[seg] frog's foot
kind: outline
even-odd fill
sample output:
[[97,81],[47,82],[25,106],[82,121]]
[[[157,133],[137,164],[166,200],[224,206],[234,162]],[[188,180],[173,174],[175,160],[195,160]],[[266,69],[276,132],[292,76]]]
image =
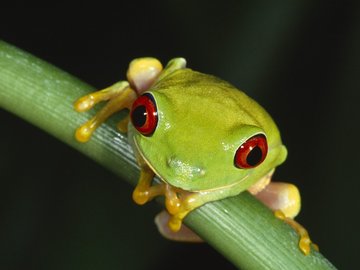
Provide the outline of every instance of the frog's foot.
[[[276,217],[282,220],[291,226],[298,233],[300,237],[299,244],[299,249],[307,256],[310,252],[310,248],[312,243],[308,234],[305,228],[294,220],[292,219],[299,213],[300,209],[301,201],[299,192],[296,186],[288,183],[272,182],[264,187],[260,192],[253,194],[253,195],[274,211]],[[313,244],[314,248],[318,250],[317,246]]]
[[169,228],[174,232],[179,231],[181,227],[183,218],[185,217],[187,213],[198,206],[198,200],[192,198],[194,193],[188,192],[172,186],[169,184],[163,182],[156,184],[152,184],[154,176],[154,173],[148,165],[141,160],[140,161],[141,166],[140,177],[138,183],[134,190],[132,195],[133,199],[137,204],[142,205],[153,199],[155,197],[163,195],[165,196],[165,205],[168,212],[171,216],[168,223]]
[[104,107],[92,118],[78,128],[75,135],[76,139],[81,142],[85,142],[89,140],[93,132],[109,117],[116,112],[126,108],[130,109],[133,102],[136,98],[136,93],[129,85],[127,81],[121,81],[109,87],[99,91],[91,93],[81,98],[76,101],[74,106],[76,110],[80,112],[88,110],[98,103],[102,101],[108,101]]
[[141,167],[140,176],[138,183],[136,187],[133,192],[132,197],[135,203],[142,205],[153,199],[155,197],[164,194],[165,190],[165,184],[161,183],[160,184],[152,185],[152,183],[154,176],[154,172],[147,166],[145,165]]
[[[129,66],[127,73],[127,77],[128,81],[121,81],[111,86],[99,91],[94,92],[82,97],[75,102],[74,106],[76,111],[81,112],[86,111],[94,107],[98,103],[102,101],[108,101],[106,105],[91,119],[78,128],[75,135],[76,139],[81,142],[85,142],[89,140],[93,132],[111,115],[125,108],[130,109],[137,96],[148,89],[155,81],[159,76],[162,71],[162,65],[156,58],[140,58],[132,61]],[[125,132],[127,131],[127,125],[129,121],[129,117],[127,117],[118,124],[120,131]]]
[[[172,198],[166,195],[166,207],[171,216],[170,217],[168,223],[170,230],[174,232],[178,232],[182,227],[182,222],[188,213],[205,203],[201,199],[200,193],[194,193],[187,191],[179,189],[175,189],[176,197]],[[175,205],[175,207],[170,208],[169,205]]]
[[182,210],[178,213],[174,215],[170,216],[170,218],[168,222],[168,226],[171,231],[176,232],[180,231],[183,225],[182,222],[185,217],[192,209],[190,210]]
[[203,242],[203,240],[195,233],[185,225],[183,224],[180,229],[176,232],[172,231],[168,225],[171,218],[171,217],[168,212],[164,210],[164,211],[160,212],[155,218],[155,222],[159,231],[162,236],[170,240],[176,241],[189,242]]
[[313,243],[312,242],[306,229],[300,224],[293,219],[286,217],[284,213],[280,210],[276,210],[274,213],[276,217],[282,220],[286,223],[290,225],[298,234],[300,237],[299,243],[298,245],[303,254],[306,255],[310,254],[311,248],[311,244],[316,251],[320,251],[317,245]]
[[[164,224],[163,220],[167,220],[168,229],[160,228],[164,235],[170,235],[166,238],[174,238],[175,232],[179,231],[182,224],[182,220],[186,215],[189,212],[197,206],[191,206],[188,201],[191,193],[177,188],[163,182],[156,184],[152,184],[155,173],[152,170],[144,161],[140,159],[141,170],[138,183],[133,192],[132,197],[136,204],[142,205],[153,199],[155,197],[163,195],[165,196],[165,204],[167,211],[167,217],[163,213],[156,224]],[[176,237],[181,238],[182,233],[178,233]],[[167,232],[172,231],[172,234]],[[159,223],[161,219],[162,223]],[[182,240],[186,242],[186,239]]]

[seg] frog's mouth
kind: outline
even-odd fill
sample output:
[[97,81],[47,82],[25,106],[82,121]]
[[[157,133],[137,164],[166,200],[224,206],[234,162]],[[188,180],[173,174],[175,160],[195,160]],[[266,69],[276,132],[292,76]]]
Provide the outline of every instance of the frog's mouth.
[[[169,184],[181,189],[190,191],[190,189],[183,188],[180,184],[176,185],[175,183],[169,183],[169,181],[166,181],[166,177],[164,176],[157,170],[143,153],[137,142],[134,138],[133,142],[134,142],[135,149],[138,155],[142,162],[146,164],[157,177],[153,180],[159,184],[159,180],[164,183]],[[255,194],[256,193],[261,190],[269,183],[272,175],[275,169],[272,169],[267,172],[254,183],[249,183],[249,187],[244,189],[249,189],[250,193],[251,192],[256,190]],[[210,192],[218,190],[226,189],[230,189],[239,185],[242,185],[243,182],[253,175],[254,171],[250,171],[246,175],[241,178],[230,184],[212,188],[204,189],[191,189],[191,193],[192,192]],[[269,181],[262,181],[267,178]]]
[[[166,181],[166,177],[160,174],[146,157],[141,150],[136,140],[133,140],[136,152],[143,163],[144,162],[152,171],[158,177],[154,179],[156,182],[160,182],[155,180],[157,180],[158,179],[163,182],[168,184],[168,181]],[[208,189],[195,190],[191,190],[191,192],[203,192],[201,193],[211,192],[217,190],[232,188],[233,187],[240,184],[253,174],[252,173],[251,171],[250,173],[246,175],[242,178],[233,183],[219,187],[212,188]],[[178,186],[175,184],[174,186],[178,188],[183,189],[183,188]]]

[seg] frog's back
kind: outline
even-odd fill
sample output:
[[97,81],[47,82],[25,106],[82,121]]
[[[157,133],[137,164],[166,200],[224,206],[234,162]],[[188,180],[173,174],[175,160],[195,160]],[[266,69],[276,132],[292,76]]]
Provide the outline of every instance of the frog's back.
[[[154,86],[152,90],[162,94],[171,101],[172,110],[178,110],[178,114],[185,118],[190,117],[186,120],[190,122],[195,122],[199,124],[204,123],[204,119],[209,119],[211,124],[211,128],[220,128],[226,132],[231,132],[232,128],[237,127],[242,124],[247,125],[252,125],[260,127],[268,134],[274,135],[274,140],[279,140],[277,128],[270,115],[255,101],[229,83],[214,76],[205,74],[188,69],[181,69],[170,74]],[[270,145],[273,138],[268,138]],[[210,123],[205,120],[207,126]]]

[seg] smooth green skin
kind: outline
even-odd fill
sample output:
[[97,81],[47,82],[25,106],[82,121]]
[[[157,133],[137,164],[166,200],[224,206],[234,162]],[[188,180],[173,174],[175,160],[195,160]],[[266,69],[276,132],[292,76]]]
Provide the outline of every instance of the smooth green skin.
[[[164,182],[187,191],[206,193],[208,197],[206,201],[218,199],[236,195],[247,189],[280,164],[286,159],[287,151],[281,140],[278,128],[268,113],[256,102],[230,84],[213,76],[204,74],[188,69],[179,69],[163,77],[147,91],[153,95],[156,102],[158,114],[158,124],[154,133],[148,137],[141,135],[130,123],[129,130],[129,138],[135,145],[135,149],[145,162]],[[260,133],[265,134],[268,144],[268,155],[261,165],[251,169],[240,169],[234,166],[234,156],[239,146],[251,137]]]

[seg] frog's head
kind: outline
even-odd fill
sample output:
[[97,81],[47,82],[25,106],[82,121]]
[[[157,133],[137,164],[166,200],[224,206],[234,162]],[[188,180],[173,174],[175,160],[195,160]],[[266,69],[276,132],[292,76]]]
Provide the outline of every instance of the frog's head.
[[138,152],[145,161],[163,181],[186,190],[195,191],[200,191],[221,188],[240,183],[245,190],[286,159],[286,148],[282,145],[278,129],[271,118],[262,107],[246,95],[229,84],[217,78],[187,69],[181,69],[170,74],[156,83],[153,87],[134,102],[131,114],[132,124],[130,128],[131,136]]

